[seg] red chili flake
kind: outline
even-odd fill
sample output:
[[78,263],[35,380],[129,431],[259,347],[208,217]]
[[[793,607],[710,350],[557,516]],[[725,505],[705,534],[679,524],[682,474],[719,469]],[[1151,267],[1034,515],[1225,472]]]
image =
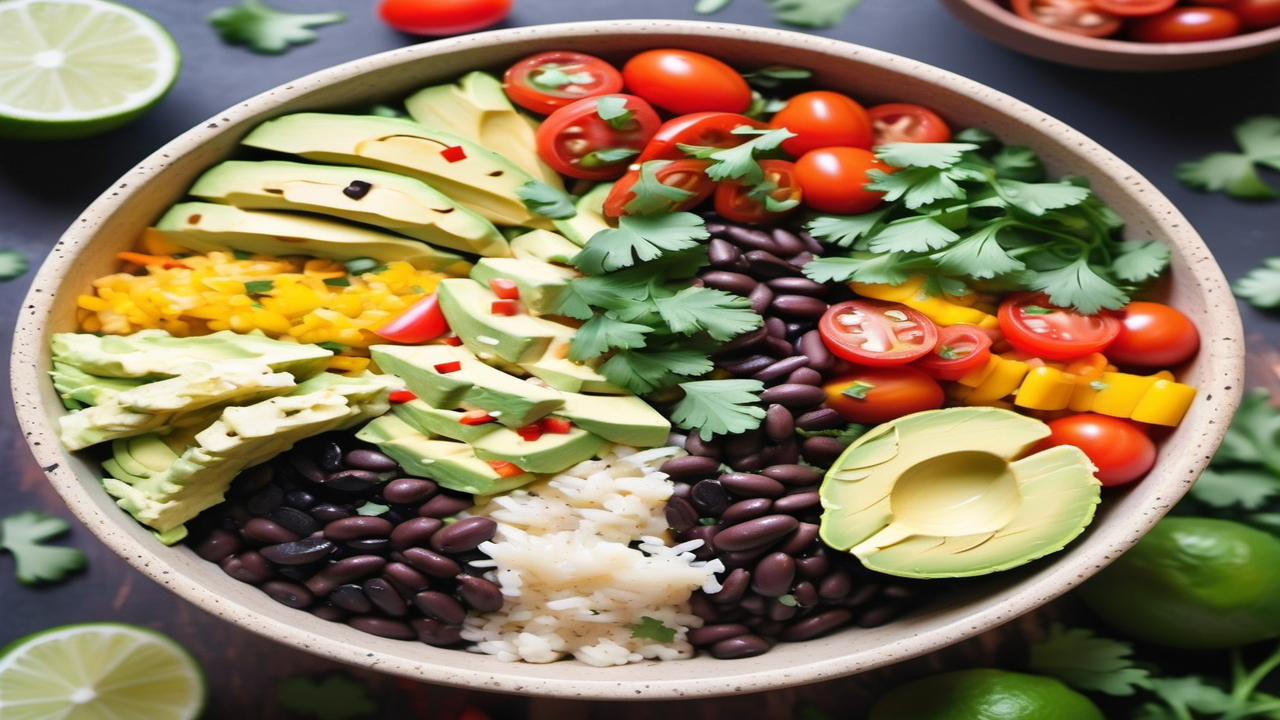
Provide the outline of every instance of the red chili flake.
[[466,159],[467,157],[464,150],[461,146],[450,146],[441,151],[442,158],[451,163],[455,163]]
[[458,422],[465,425],[479,425],[494,422],[498,419],[485,410],[471,410],[465,412],[459,417]]
[[533,442],[538,440],[543,434],[543,429],[540,424],[535,422],[518,428],[517,432],[522,439],[528,442]]
[[517,300],[520,296],[519,288],[514,281],[504,278],[489,279],[488,283],[490,288],[498,298],[508,300]]
[[389,395],[389,401],[396,404],[405,403],[417,399],[417,396],[412,391],[405,389],[400,390],[394,390]]
[[443,338],[443,342],[447,345],[454,346],[463,346],[463,340],[458,336],[454,335]]
[[434,365],[435,371],[442,374],[452,373],[461,370],[461,361],[451,361],[449,362],[441,363]]
[[568,434],[574,425],[569,419],[555,417],[544,417],[539,422],[540,427],[543,432],[558,434]]
[[162,264],[163,269],[191,269],[190,266],[178,261],[167,261]]
[[496,474],[502,477],[511,477],[522,474],[526,471],[513,463],[506,461],[487,461]]
[[492,302],[491,307],[491,314],[500,315],[512,316],[517,314],[519,310],[516,300],[500,299]]

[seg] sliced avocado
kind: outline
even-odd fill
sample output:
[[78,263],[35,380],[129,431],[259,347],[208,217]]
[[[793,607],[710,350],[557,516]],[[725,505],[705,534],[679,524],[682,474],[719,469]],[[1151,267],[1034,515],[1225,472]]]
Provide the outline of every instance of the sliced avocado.
[[386,415],[370,421],[356,433],[358,438],[375,445],[383,452],[397,461],[406,472],[435,480],[442,486],[453,490],[480,495],[498,494],[527,484],[537,479],[532,473],[523,472],[507,477],[501,475],[487,462],[478,458],[470,445],[462,442],[431,438],[413,428],[394,415]]
[[628,394],[628,391],[613,384],[597,370],[598,360],[594,360],[589,363],[580,363],[567,359],[568,338],[555,338],[551,343],[545,353],[534,361],[522,363],[518,366],[522,371],[538,378],[551,387],[562,391],[607,394]]
[[558,188],[563,186],[562,177],[543,162],[536,151],[535,125],[533,120],[518,110],[507,97],[500,79],[484,71],[473,71],[462,76],[457,83],[432,86],[411,94],[404,102],[408,114],[417,122],[464,138],[489,149],[510,160],[541,181]]
[[55,387],[64,401],[64,405],[69,409],[77,409],[86,405],[100,405],[122,392],[138,386],[145,381],[139,378],[112,378],[102,377],[88,373],[70,364],[54,361],[50,373]]
[[260,334],[240,334],[229,331],[220,331],[202,336],[176,337],[161,329],[144,329],[127,336],[97,335],[86,333],[55,333],[50,340],[53,360],[99,377],[157,379],[181,374],[185,365],[192,363],[218,364],[228,362],[251,361],[277,372],[287,372],[300,381],[325,371],[333,352],[315,345],[275,340]]
[[465,139],[408,119],[365,115],[347,115],[324,113],[296,113],[275,118],[259,125],[242,142],[247,146],[297,155],[320,162],[366,167],[400,173],[420,179],[467,208],[500,225],[550,227],[549,221],[530,212],[518,195],[518,189],[533,179],[530,174],[499,154]]
[[667,446],[671,427],[670,422],[660,413],[643,400],[633,395],[606,396],[565,392],[560,394],[564,401],[564,408],[554,413],[570,420],[575,424],[604,438],[609,441],[640,448]]
[[[526,381],[486,364],[465,348],[441,345],[400,346],[389,345],[376,345],[371,348],[372,359],[383,371],[402,378],[410,391],[430,406],[447,409],[464,408],[484,409],[497,417],[498,422],[509,427],[521,427],[561,409],[566,403],[561,393]],[[458,362],[458,369],[445,372],[437,371],[436,366]]]
[[570,467],[595,456],[605,442],[601,437],[578,427],[571,427],[568,433],[543,433],[535,440],[526,440],[516,431],[506,427],[470,443],[477,457],[486,461],[507,461],[529,472],[547,474],[559,473]]
[[501,428],[506,428],[497,423],[469,424],[461,422],[465,411],[434,407],[419,399],[394,405],[391,410],[392,414],[420,432],[430,437],[438,436],[448,439],[471,443]]
[[513,281],[518,289],[520,302],[531,312],[538,315],[554,314],[562,292],[569,280],[581,274],[572,269],[535,260],[510,258],[481,258],[471,270],[471,278],[483,284],[487,284],[492,280],[501,279]]
[[555,232],[538,229],[515,236],[510,241],[513,256],[519,259],[564,265],[570,265],[573,257],[580,252],[581,248]]
[[379,170],[283,161],[247,161],[231,160],[218,164],[199,177],[189,192],[195,197],[241,208],[311,212],[374,226],[430,244],[483,256],[510,257],[508,242],[492,223],[477,214],[458,205],[441,193],[418,179]]
[[575,204],[576,214],[572,217],[554,221],[555,230],[577,246],[583,246],[593,236],[600,231],[613,227],[603,213],[603,204],[613,187],[613,183],[602,183],[596,185],[581,196]]
[[510,363],[532,362],[542,356],[554,339],[571,337],[575,330],[569,326],[536,317],[521,309],[510,315],[494,312],[494,303],[499,299],[489,287],[469,278],[448,278],[439,283],[436,290],[440,307],[450,327],[469,350],[481,357],[490,354]]
[[1033,447],[1050,433],[1045,422],[1010,411],[991,407],[961,407],[915,413],[877,426],[853,442],[832,466],[819,489],[824,510],[819,533],[828,545],[854,554],[868,569],[892,575],[920,578],[975,576],[1012,568],[1059,550],[1085,530],[1101,497],[1093,463],[1076,447],[1063,445],[1032,453]]
[[243,210],[232,206],[200,202],[176,203],[157,223],[154,230],[167,240],[199,252],[231,249],[282,256],[303,254],[342,260],[371,257],[383,262],[404,261],[418,268],[460,275],[468,273],[471,265],[460,256],[419,241],[317,216],[273,211]]

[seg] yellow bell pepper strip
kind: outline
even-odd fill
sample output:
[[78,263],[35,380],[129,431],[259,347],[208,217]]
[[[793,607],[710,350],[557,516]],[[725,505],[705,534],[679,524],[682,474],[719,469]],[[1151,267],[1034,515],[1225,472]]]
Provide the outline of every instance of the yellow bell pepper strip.
[[1017,391],[1031,368],[1025,361],[999,358],[1000,362],[994,364],[982,379],[965,398],[966,405],[982,405],[991,404]]
[[1089,410],[1096,413],[1118,417],[1129,417],[1140,400],[1158,378],[1154,376],[1141,376],[1128,373],[1114,372],[1104,372],[1101,377],[1101,387],[1095,394]]
[[1165,378],[1160,378],[1155,381],[1134,408],[1130,416],[1134,420],[1139,422],[1169,426],[1176,426],[1184,416],[1195,396],[1197,391],[1194,387]]
[[1066,408],[1076,412],[1088,412],[1092,407],[1098,392],[1103,386],[1102,375],[1106,372],[1115,370],[1100,353],[1093,353],[1071,362],[1066,369],[1078,378]]
[[971,302],[976,298],[972,294],[960,297],[930,295],[922,289],[926,280],[925,276],[914,276],[904,283],[897,285],[866,283],[850,283],[849,287],[860,296],[892,302],[897,302],[921,312],[938,325],[972,324],[987,328],[998,328],[998,321],[995,316],[965,304],[965,300]]
[[1048,365],[1042,365],[1030,369],[1016,392],[1013,405],[1033,410],[1061,410],[1067,407],[1078,381],[1078,376]]

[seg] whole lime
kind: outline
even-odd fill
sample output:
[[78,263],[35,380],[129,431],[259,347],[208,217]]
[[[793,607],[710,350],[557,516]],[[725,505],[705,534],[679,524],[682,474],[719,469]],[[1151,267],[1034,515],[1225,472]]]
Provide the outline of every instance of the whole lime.
[[1166,646],[1193,649],[1216,649],[1251,643],[1280,636],[1280,538],[1232,520],[1176,516],[1163,519],[1131,549],[1083,585],[1079,592],[1088,607],[1110,626],[1137,639]]
[[868,720],[1106,720],[1099,708],[1088,698],[1056,679],[1044,676],[987,668],[978,668],[941,673],[910,681],[891,690],[879,699],[871,708]]

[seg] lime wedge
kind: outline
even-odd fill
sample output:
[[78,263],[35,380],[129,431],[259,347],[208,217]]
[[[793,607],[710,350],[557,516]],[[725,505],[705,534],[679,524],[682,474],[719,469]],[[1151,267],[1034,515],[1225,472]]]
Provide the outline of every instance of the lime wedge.
[[110,130],[134,119],[158,101],[175,82],[181,63],[181,56],[170,34],[159,24],[136,10],[103,0],[0,0],[0,137],[23,139],[59,139],[82,137]]
[[0,656],[0,718],[7,720],[189,720],[197,717],[203,707],[205,691],[202,672],[193,658],[172,639],[149,629],[121,623],[84,623],[57,627],[16,640]]

